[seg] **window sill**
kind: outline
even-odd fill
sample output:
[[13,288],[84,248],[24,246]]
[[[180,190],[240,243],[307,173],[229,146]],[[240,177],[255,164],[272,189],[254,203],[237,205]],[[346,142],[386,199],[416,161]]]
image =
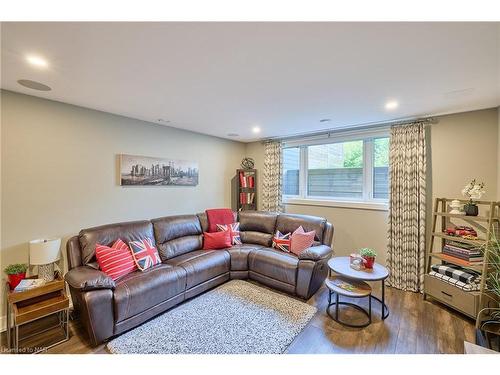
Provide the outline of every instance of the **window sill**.
[[326,200],[316,199],[292,198],[283,198],[283,203],[289,205],[299,205],[314,206],[333,207],[353,209],[375,210],[380,211],[388,211],[388,203],[380,202],[347,201]]

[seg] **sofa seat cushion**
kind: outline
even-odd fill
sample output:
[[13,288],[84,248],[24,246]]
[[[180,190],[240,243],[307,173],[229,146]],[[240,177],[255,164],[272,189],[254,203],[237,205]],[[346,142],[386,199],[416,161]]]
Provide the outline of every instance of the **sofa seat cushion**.
[[173,258],[166,261],[167,264],[172,266],[181,267],[186,270],[186,290],[220,275],[230,271],[230,254],[225,250],[197,250]]
[[242,244],[240,245],[235,245],[230,248],[225,250],[230,254],[231,264],[231,271],[248,271],[248,255],[254,250],[262,248],[263,246],[256,244]]
[[114,293],[114,309],[115,321],[119,322],[149,309],[156,305],[184,292],[186,281],[186,271],[180,267],[173,267],[169,265],[161,264],[144,271],[136,271],[125,276],[117,281]]
[[271,248],[261,248],[250,253],[248,258],[249,264],[249,270],[276,280],[292,285],[296,285],[296,277],[299,260],[295,255],[287,253]]

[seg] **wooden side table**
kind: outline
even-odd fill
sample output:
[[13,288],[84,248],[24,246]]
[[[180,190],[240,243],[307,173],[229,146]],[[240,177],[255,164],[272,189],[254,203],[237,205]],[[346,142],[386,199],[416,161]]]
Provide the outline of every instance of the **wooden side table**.
[[[32,353],[37,353],[44,351],[69,339],[69,299],[66,295],[64,281],[58,273],[56,279],[43,285],[43,286],[20,292],[11,291],[8,283],[6,283],[7,309],[7,345],[9,349],[13,349],[15,353],[19,353],[19,342],[57,327],[62,327],[65,337],[61,340]],[[54,314],[58,314],[58,324],[53,326],[23,337],[19,337],[19,327],[26,324],[48,316]]]

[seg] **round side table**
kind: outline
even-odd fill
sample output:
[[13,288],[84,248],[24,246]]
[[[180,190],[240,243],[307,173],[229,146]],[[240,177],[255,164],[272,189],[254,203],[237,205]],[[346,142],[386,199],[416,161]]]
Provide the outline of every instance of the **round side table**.
[[[372,290],[370,286],[365,281],[357,281],[338,276],[333,276],[324,281],[329,291],[329,302],[326,310],[328,315],[337,322],[343,325],[355,328],[362,328],[371,324],[371,298],[370,298]],[[353,324],[340,320],[339,315],[339,305],[344,305],[352,307],[363,313],[367,318],[367,322],[362,324]],[[363,298],[368,297],[368,301],[369,305],[368,310],[366,310],[360,306],[349,302],[339,302],[339,296],[343,296],[353,298]],[[329,308],[335,305],[335,314],[333,317]],[[335,302],[332,302],[332,294],[335,294]]]
[[384,320],[389,316],[389,309],[385,302],[385,281],[389,275],[388,269],[379,264],[375,263],[372,269],[356,270],[350,267],[350,257],[337,257],[329,259],[328,264],[330,271],[330,277],[332,277],[332,272],[347,279],[352,283],[353,281],[364,282],[374,282],[381,281],[381,298],[379,298],[370,293],[369,298],[371,307],[371,299],[378,301],[381,305],[381,319]]

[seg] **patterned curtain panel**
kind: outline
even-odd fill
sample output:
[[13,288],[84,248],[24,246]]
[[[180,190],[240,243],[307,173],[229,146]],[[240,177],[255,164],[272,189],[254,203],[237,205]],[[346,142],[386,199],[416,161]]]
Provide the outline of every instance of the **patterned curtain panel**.
[[425,253],[426,201],[426,152],[425,129],[423,122],[407,125],[393,126],[391,130],[390,153],[390,193],[389,216],[388,251],[387,265],[390,272],[388,284],[399,289],[417,292],[423,290],[423,284]]
[[263,210],[281,212],[283,211],[282,200],[282,144],[278,141],[273,141],[265,144],[264,174],[263,179],[263,201],[262,199]]

